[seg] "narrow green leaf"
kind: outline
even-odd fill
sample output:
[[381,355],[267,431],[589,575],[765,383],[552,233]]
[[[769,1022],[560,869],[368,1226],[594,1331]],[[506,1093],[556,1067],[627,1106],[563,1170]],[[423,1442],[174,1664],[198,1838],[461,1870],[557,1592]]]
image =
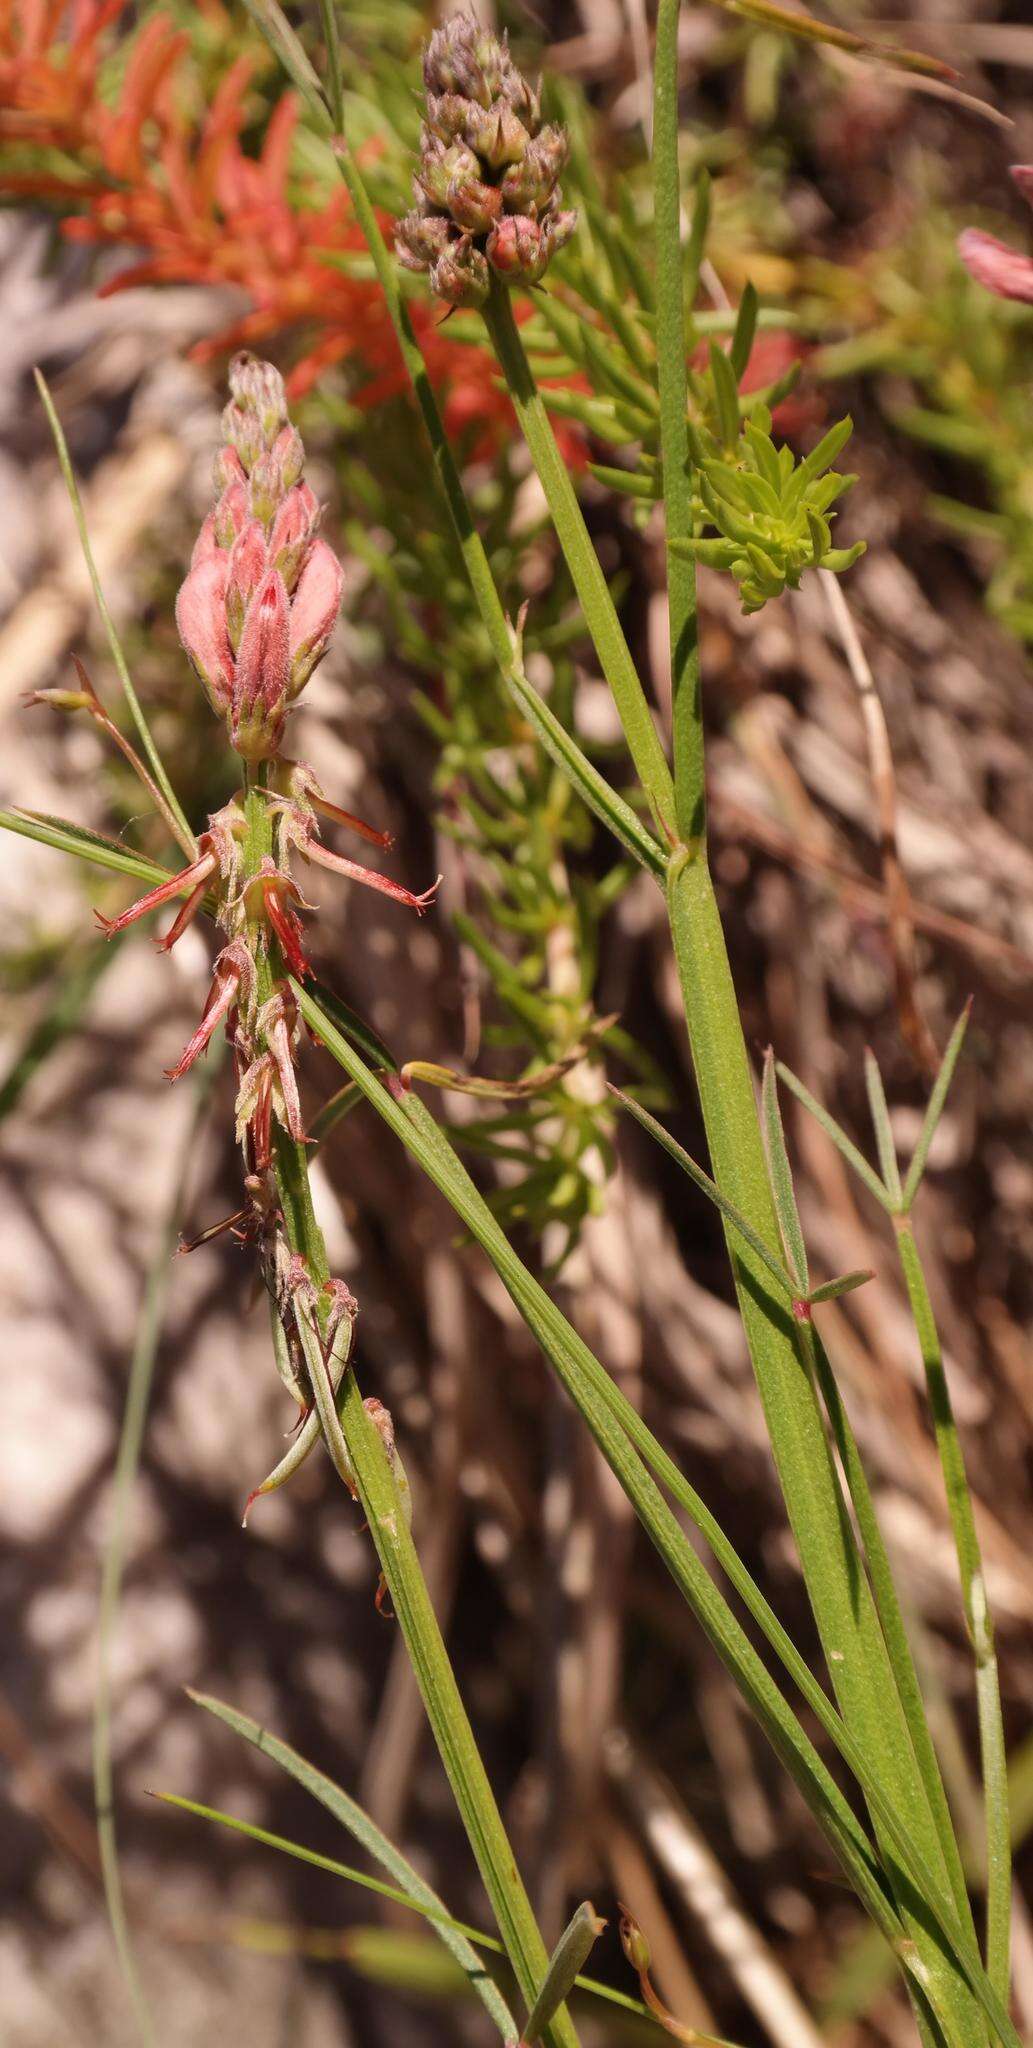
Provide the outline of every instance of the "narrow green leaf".
[[[505,2042],[513,2041],[519,2031],[500,1993],[484,1971],[470,1943],[471,1932],[449,1916],[443,1902],[359,1804],[339,1786],[287,1744],[245,1714],[211,1696],[187,1688],[189,1697],[281,1768],[334,1816],[375,1860],[394,1878],[396,1887],[384,1890],[434,1919],[441,1939],[457,1960],[498,2026]],[[500,1952],[504,1953],[501,1943],[491,1943]]]
[[798,1212],[779,1105],[773,1052],[768,1048],[764,1060],[762,1098],[767,1154],[774,1202],[783,1244],[798,1296],[806,1296],[810,1287],[806,1248]]
[[134,687],[113,620],[106,602],[91,548],[83,509],[65,436],[46,381],[40,370],[36,368],[34,376],[46,412],[75,521],[97,608],[104,626],[113,661],[131,714],[159,790],[163,798],[166,821],[188,859],[196,858],[196,842],[172,786],[152,736]]
[[970,997],[952,1031],[934,1084],[921,1130],[906,1178],[902,1198],[902,1206],[905,1213],[910,1210],[924,1174],[930,1147],[941,1118],[953,1076],[963,1045],[972,1005]]
[[331,117],[336,131],[342,131],[344,124],[344,106],[340,48],[337,18],[336,0],[319,0],[319,9],[327,60],[327,98]]
[[711,181],[708,171],[704,166],[697,175],[692,218],[684,256],[684,305],[690,309],[694,306],[699,287],[700,270],[705,253],[710,220]]
[[778,1076],[816,1120],[869,1191],[886,1211],[891,1215],[895,1212],[892,1198],[875,1172],[858,1148],[824,1107],[784,1063],[779,1061],[775,1064]]
[[635,1120],[660,1144],[727,1219],[732,1226],[762,1261],[782,1293],[791,1302],[806,1292],[806,1282],[802,1287],[791,1273],[762,1241],[742,1213],[722,1194],[717,1185],[651,1114],[637,1102],[612,1084],[608,1084],[608,1091]]
[[892,1201],[894,1210],[899,1213],[902,1205],[902,1194],[895,1143],[893,1138],[887,1101],[880,1071],[873,1052],[866,1047],[864,1060],[866,1086],[883,1181]]
[[857,1269],[837,1277],[822,1285],[808,1294],[807,1299],[811,1306],[834,1300],[849,1292],[854,1291],[875,1277],[873,1269]]
[[248,11],[304,101],[320,132],[328,136],[333,130],[333,123],[323,95],[322,84],[300,40],[276,0],[244,0]]
[[719,437],[726,450],[733,451],[739,439],[740,421],[737,381],[727,355],[717,342],[711,340],[708,353],[713,386]]
[[530,2048],[537,2041],[556,2010],[569,1996],[593,1947],[607,1924],[598,1917],[590,1901],[584,1901],[577,1909],[554,1949],[542,1987],[530,2010],[523,2029],[523,2038]]
[[171,879],[171,871],[86,827],[39,813],[17,810],[0,810],[0,829],[6,830],[89,862],[155,885]]
[[756,330],[759,304],[756,290],[751,281],[747,281],[741,297],[736,324],[729,352],[729,360],[737,385],[741,382],[749,362]]

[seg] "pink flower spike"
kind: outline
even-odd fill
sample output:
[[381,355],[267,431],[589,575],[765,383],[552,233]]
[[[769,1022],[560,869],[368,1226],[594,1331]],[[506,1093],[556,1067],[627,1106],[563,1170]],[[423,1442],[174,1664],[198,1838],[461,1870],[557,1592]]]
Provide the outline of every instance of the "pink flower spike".
[[229,706],[233,692],[234,665],[226,621],[226,596],[228,576],[228,557],[221,550],[205,557],[190,571],[179,592],[176,603],[176,619],[181,641],[214,709],[220,713]]
[[328,850],[314,837],[308,836],[299,849],[303,858],[357,881],[416,911],[421,916],[433,903],[443,878],[440,874],[429,888],[418,895],[388,877]]
[[[113,920],[98,911],[94,912],[95,920],[108,938],[125,929],[134,922],[187,890],[191,892],[190,903],[196,897],[199,902],[209,878],[217,864],[214,852],[205,852],[200,858],[174,877],[150,891]],[[166,951],[180,934],[175,925],[163,945]],[[176,923],[181,928],[182,911]]]
[[242,987],[247,994],[253,986],[255,975],[254,964],[242,940],[233,940],[216,959],[213,978],[200,1024],[190,1040],[176,1066],[165,1073],[170,1082],[181,1078],[204,1051],[218,1027],[238,1001]]
[[976,229],[967,229],[958,238],[958,251],[966,267],[975,280],[996,295],[1006,299],[1033,303],[1033,260],[995,238]]

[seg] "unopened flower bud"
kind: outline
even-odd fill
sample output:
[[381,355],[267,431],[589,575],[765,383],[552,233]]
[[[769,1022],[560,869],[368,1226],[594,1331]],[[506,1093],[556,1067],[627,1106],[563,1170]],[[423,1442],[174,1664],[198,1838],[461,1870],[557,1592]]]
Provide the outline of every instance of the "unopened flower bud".
[[429,96],[427,103],[427,126],[431,133],[447,145],[463,138],[470,105],[469,101],[459,94],[449,92],[436,96]]
[[343,573],[340,563],[326,542],[317,539],[312,545],[297,585],[290,611],[289,630],[290,675],[289,695],[292,700],[301,692],[327,648],[337,619],[343,584]]
[[304,468],[305,452],[301,436],[293,426],[289,424],[282,428],[275,441],[271,452],[278,463],[284,489],[289,491],[300,479]]
[[430,280],[433,290],[450,305],[457,307],[474,307],[484,303],[490,288],[490,276],[485,256],[465,237],[448,246],[431,270]]
[[489,262],[498,274],[509,280],[536,282],[543,272],[548,259],[542,228],[533,218],[522,215],[504,215],[488,237],[486,253]]
[[249,515],[247,486],[243,481],[234,479],[223,492],[212,514],[212,531],[216,545],[220,548],[228,550],[247,523]]
[[447,190],[447,204],[452,220],[467,232],[474,234],[486,233],[498,218],[502,207],[502,194],[498,188],[487,184],[475,177],[463,175],[451,178]]
[[622,1948],[629,1963],[640,1977],[647,1975],[651,1966],[651,1952],[649,1944],[640,1926],[623,1905],[620,1910],[619,1932]]
[[516,213],[534,212],[540,214],[554,194],[558,179],[566,162],[569,148],[567,137],[562,129],[553,126],[543,130],[539,136],[529,143],[522,160],[507,169],[501,183],[501,194],[507,210]]
[[237,661],[230,722],[232,744],[245,760],[254,763],[270,758],[277,751],[287,710],[289,673],[289,607],[286,589],[277,570],[267,570],[247,609]]
[[284,479],[280,463],[275,451],[269,449],[258,457],[251,471],[248,487],[248,498],[251,514],[266,527],[270,525],[285,495]]
[[226,622],[226,596],[228,577],[228,556],[220,551],[204,559],[191,569],[177,597],[176,618],[181,641],[214,709],[219,713],[228,708],[232,696],[234,677],[234,662]]
[[245,617],[252,598],[266,571],[268,559],[264,531],[257,521],[252,519],[237,538],[230,555],[226,599],[226,616],[230,642],[235,650],[239,648]]
[[287,403],[283,379],[275,366],[242,351],[230,363],[229,384],[232,397],[241,410],[253,416],[258,422],[263,444],[267,448],[271,447],[279,431],[287,422]]
[[268,555],[270,562],[279,572],[289,593],[293,592],[312,538],[319,521],[320,507],[310,487],[300,482],[289,491],[278,509],[269,538]]
[[245,482],[245,472],[239,456],[233,446],[225,445],[217,451],[213,465],[213,481],[215,490],[220,496],[233,482]]
[[455,15],[433,33],[424,56],[424,81],[428,94],[436,95],[454,93],[488,106],[501,90],[508,60],[507,47],[471,15]]
[[231,400],[223,410],[221,425],[224,439],[238,459],[245,473],[249,472],[253,464],[266,446],[259,419]]
[[416,185],[433,204],[447,210],[449,188],[454,178],[477,179],[479,167],[477,159],[470,148],[460,141],[447,145],[425,131],[420,161],[416,176]]
[[494,102],[489,109],[471,105],[464,131],[465,140],[482,164],[495,171],[520,162],[523,158],[531,140],[527,129],[507,101],[501,99]]
[[443,215],[427,215],[417,208],[405,215],[396,225],[394,247],[399,260],[403,267],[413,271],[426,271],[435,263],[453,237],[454,233],[451,221]]

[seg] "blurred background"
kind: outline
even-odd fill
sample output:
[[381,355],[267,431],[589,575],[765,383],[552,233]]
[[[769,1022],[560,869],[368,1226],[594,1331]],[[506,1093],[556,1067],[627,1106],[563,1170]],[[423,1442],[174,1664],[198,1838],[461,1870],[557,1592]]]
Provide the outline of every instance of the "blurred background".
[[[618,1131],[602,1094],[607,1071],[631,1079],[695,1157],[704,1149],[660,898],[613,860],[504,704],[460,574],[438,529],[420,444],[355,225],[242,8],[10,3],[0,16],[0,799],[76,821],[168,858],[136,784],[87,720],[24,707],[23,695],[72,682],[73,652],[116,705],[112,671],[32,371],[50,379],[83,492],[103,583],[140,692],[191,819],[203,820],[233,786],[173,623],[175,593],[208,500],[226,360],[243,341],[288,375],[347,594],[334,648],[296,716],[295,746],[334,799],[397,835],[391,872],[420,889],[441,869],[437,911],[418,925],[373,894],[319,876],[318,971],[399,1056],[512,1076],[558,1052],[595,1046],[572,1072],[526,1105],[434,1096],[526,1255],[673,1452],[809,1657],[817,1650],[730,1289],[717,1216],[634,1127]],[[707,164],[715,180],[701,308],[717,313],[755,284],[765,310],[747,380],[778,397],[774,425],[799,451],[849,410],[842,539],[869,551],[842,585],[885,711],[895,768],[901,889],[873,785],[856,652],[816,578],[744,619],[733,583],[701,572],[715,871],[750,1043],[773,1046],[870,1152],[862,1064],[867,1044],[886,1076],[900,1147],[913,1145],[929,1084],[922,1063],[975,997],[964,1061],[936,1142],[918,1220],[976,1498],[997,1624],[1019,1877],[1033,1869],[1033,309],[1001,303],[973,284],[954,252],[973,222],[1033,250],[1033,221],[1006,167],[1033,156],[1033,29],[1019,0],[919,0],[898,20],[824,10],[849,26],[928,50],[960,74],[956,89],[805,45],[706,5],[681,20],[686,175]],[[9,2048],[133,2043],[104,1908],[90,1770],[101,1564],[131,1355],[148,1286],[166,1296],[113,1651],[113,1746],[126,1902],[162,2048],[216,2038],[231,2023],[253,2048],[414,2048],[489,2038],[417,1922],[316,1870],[155,1804],[150,1790],[178,1791],[348,1861],[344,1837],[303,1793],[209,1720],[183,1695],[199,1685],[265,1721],[365,1803],[464,1919],[488,1915],[357,1513],[318,1454],[242,1531],[241,1507],[281,1452],[287,1409],[249,1256],[226,1237],[172,1257],[176,1231],[192,1237],[238,1205],[229,1072],[168,1089],[208,981],[208,939],[195,927],[167,959],[141,927],[109,946],[94,935],[92,906],[114,913],[130,886],[28,841],[4,835],[0,1231],[3,1328],[0,2015]],[[630,1519],[486,1263],[368,1110],[329,1132],[314,1167],[332,1264],[360,1299],[359,1373],[390,1407],[416,1499],[417,1540],[468,1705],[548,1939],[588,1894],[609,1920],[595,1974],[636,1989],[613,1932],[620,1897],[649,1932],[656,1987],[684,2022],[758,2048],[870,2048],[914,2039],[886,1952],[866,1928],[800,1803]],[[978,1887],[971,1663],[918,1356],[885,1221],[814,1123],[786,1110],[803,1220],[820,1276],[872,1266],[872,1285],[823,1311],[829,1346],[871,1474]],[[611,774],[626,774],[608,701],[490,364],[414,286],[417,321],[513,611],[530,598],[534,679]],[[619,292],[647,203],[648,25],[642,0],[579,0],[506,16],[520,56],[546,67],[575,138],[567,200],[582,209],[602,275]],[[354,134],[385,213],[404,205],[426,19],[408,0],[340,5]],[[662,550],[654,517],[591,476],[612,459],[562,409],[556,420],[662,721],[668,715]],[[586,2044],[662,2039],[655,2028],[586,2006]],[[1015,1986],[1024,2028],[1033,2028],[1033,1928],[1021,1906]],[[335,1070],[310,1051],[306,1109],[334,1094]],[[557,289],[586,289],[576,242],[557,265]]]

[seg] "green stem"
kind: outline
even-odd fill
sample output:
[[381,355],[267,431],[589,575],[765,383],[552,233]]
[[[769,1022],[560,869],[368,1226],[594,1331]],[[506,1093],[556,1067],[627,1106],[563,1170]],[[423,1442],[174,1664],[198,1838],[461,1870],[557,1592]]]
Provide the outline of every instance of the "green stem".
[[550,511],[600,664],[612,692],[632,758],[657,822],[668,844],[676,843],[674,790],[671,773],[603,571],[585,526],[575,492],[527,359],[513,314],[509,289],[496,279],[482,315],[506,379],[508,390],[548,499]]
[[[365,1408],[353,1370],[348,1369],[338,1397],[338,1411],[348,1462],[343,1477],[356,1487],[441,1757],[516,1978],[529,2005],[533,2003],[550,1961],[518,1870],[451,1666],[382,1439]],[[325,1242],[314,1213],[305,1148],[277,1131],[274,1168],[289,1244],[302,1255],[318,1289],[330,1277]],[[271,813],[258,788],[246,792],[245,875],[254,873],[271,844]],[[577,2048],[577,2036],[565,2009],[554,2015],[546,2036],[552,2048]],[[281,979],[282,965],[273,949],[257,962],[259,999],[265,999],[274,979]]]
[[[725,1224],[739,1304],[783,1493],[835,1692],[849,1728],[869,1757],[881,1788],[897,1807],[942,1888],[949,1884],[940,1838],[917,1763],[871,1592],[843,1503],[806,1358],[791,1319],[771,1299],[768,1277],[750,1247]],[[765,1243],[779,1240],[748,1059],[716,900],[705,860],[675,856],[670,871],[669,912],[688,1030],[715,1180]],[[908,1915],[914,1940],[929,1968],[939,1974],[942,2006],[955,2014],[957,2044],[980,2040],[979,2019],[958,1981],[942,1982],[942,1957],[914,1915]],[[875,1828],[886,1846],[886,1835],[874,1813]],[[972,1929],[965,1899],[965,1933]]]
[[684,844],[702,840],[706,827],[703,741],[695,562],[671,550],[672,540],[691,539],[694,532],[692,479],[687,426],[686,344],[678,136],[677,40],[681,0],[660,0],[656,33],[653,138],[654,226],[656,250],[656,340],[667,554],[668,599],[672,677],[672,729],[677,831]]
[[945,1372],[939,1335],[925,1277],[909,1217],[897,1219],[896,1235],[899,1255],[920,1346],[959,1567],[966,1618],[975,1657],[977,1704],[987,1830],[987,1908],[986,1953],[988,1977],[1002,1999],[1007,2001],[1010,1978],[1011,1851],[1006,1751],[995,1645],[971,1496]]

